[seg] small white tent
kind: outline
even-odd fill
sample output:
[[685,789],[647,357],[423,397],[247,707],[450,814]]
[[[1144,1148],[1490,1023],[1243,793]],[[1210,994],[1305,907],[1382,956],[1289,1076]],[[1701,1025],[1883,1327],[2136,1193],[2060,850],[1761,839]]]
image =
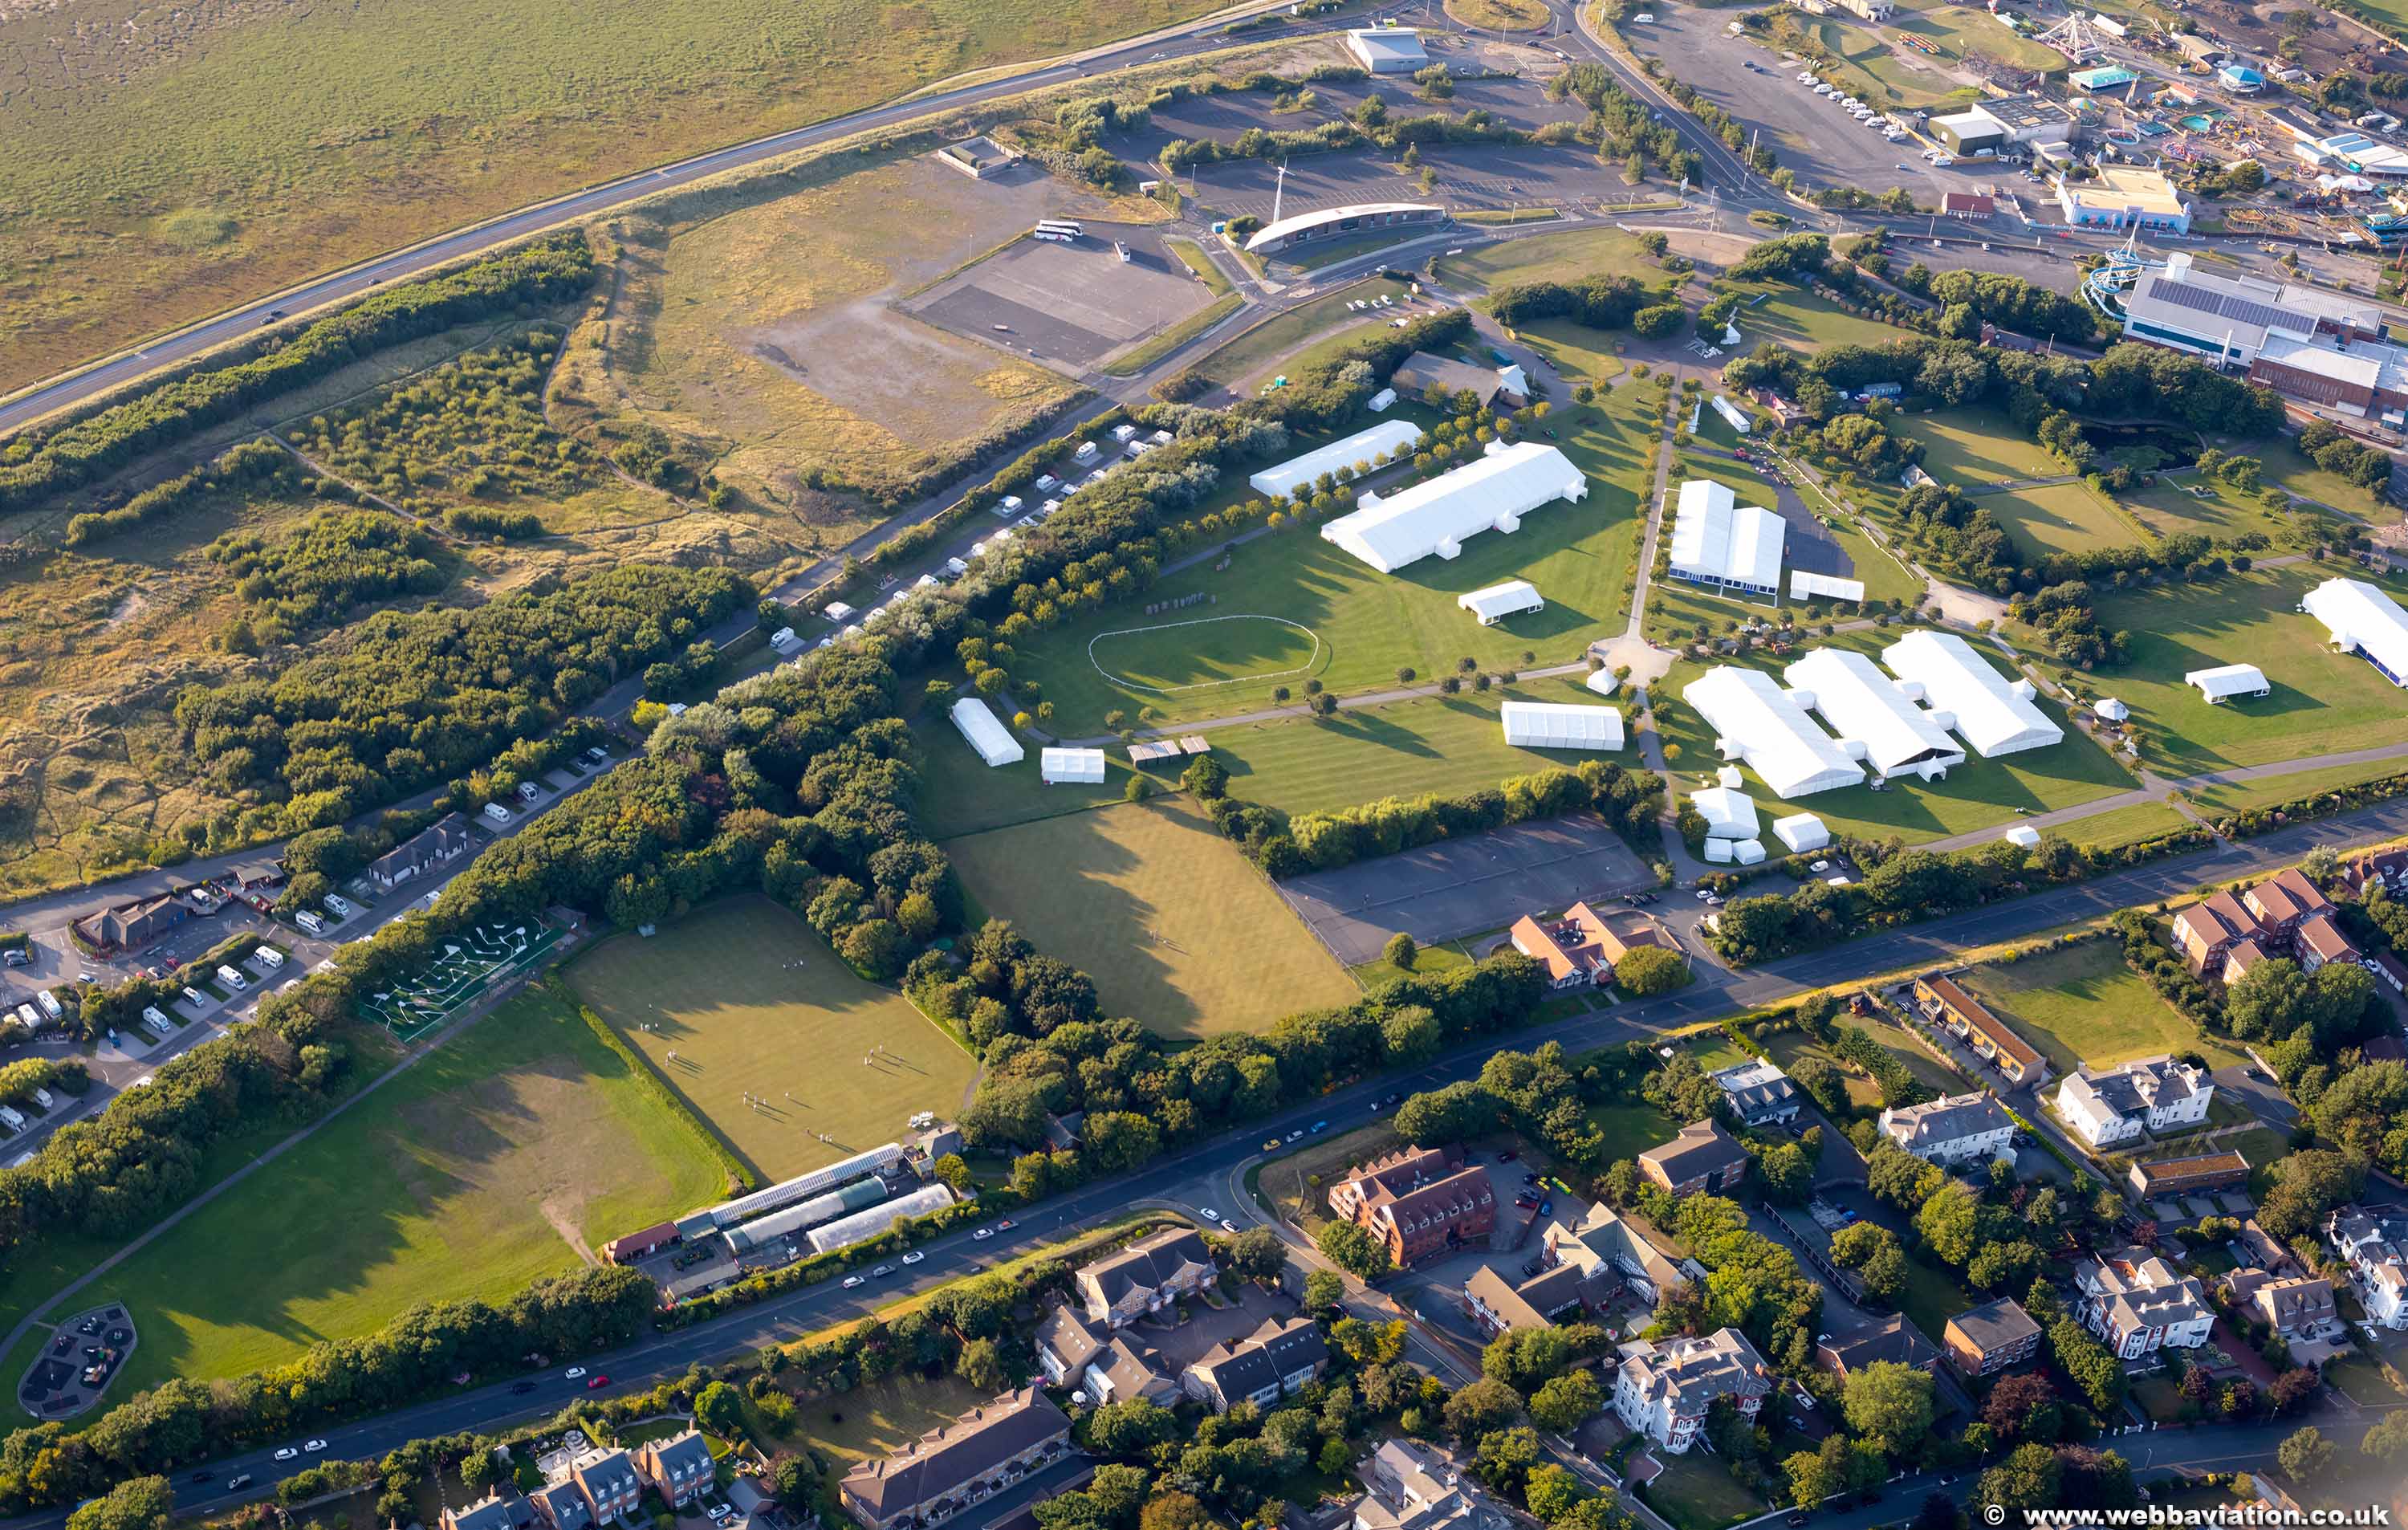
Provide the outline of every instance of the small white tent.
[[2246,664],[2232,664],[2186,673],[2185,683],[2198,687],[2211,705],[2221,704],[2236,697],[2258,697],[2271,694],[2271,686],[2258,667]]
[[1526,580],[1514,579],[1466,593],[1458,597],[1458,607],[1471,612],[1482,626],[1495,626],[1508,616],[1543,609],[1543,599],[1534,586]]
[[968,697],[957,700],[949,714],[954,724],[989,767],[1023,761],[1025,751],[981,698]]
[[1826,848],[1831,842],[1827,825],[1817,816],[1810,813],[1799,813],[1776,820],[1771,826],[1774,836],[1794,853],[1804,853]]
[[1040,751],[1040,779],[1046,784],[1096,784],[1104,781],[1106,773],[1106,757],[1103,750],[1088,748],[1045,748]]
[[2040,830],[2025,824],[2018,824],[2005,830],[2001,837],[2007,841],[2028,849],[2038,847],[2042,841]]
[[1728,788],[1715,787],[1691,793],[1691,802],[1706,821],[1710,850],[1713,842],[1755,838],[1760,830],[1757,809],[1745,794]]

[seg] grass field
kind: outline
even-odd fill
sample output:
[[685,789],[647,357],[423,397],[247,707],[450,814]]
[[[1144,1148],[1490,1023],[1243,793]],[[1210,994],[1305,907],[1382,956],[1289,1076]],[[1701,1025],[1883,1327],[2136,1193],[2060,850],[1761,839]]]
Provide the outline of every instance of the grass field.
[[2212,818],[2292,802],[2365,781],[2400,774],[2408,769],[2408,761],[2390,759],[2303,771],[2232,783],[2192,788],[2187,794],[2202,816]]
[[1978,498],[2025,552],[2035,560],[2047,554],[2138,544],[2143,540],[2141,533],[2086,484],[2076,482],[1988,493]]
[[1458,255],[1442,256],[1434,265],[1436,276],[1452,286],[1490,287],[1506,283],[1575,280],[1598,273],[1627,273],[1646,283],[1662,279],[1667,276],[1641,248],[1635,236],[1610,227],[1553,233],[1502,241]]
[[1262,1165],[1254,1180],[1257,1193],[1280,1217],[1302,1228],[1311,1237],[1331,1217],[1324,1192],[1329,1182],[1351,1168],[1400,1147],[1400,1139],[1384,1122],[1307,1142],[1293,1151],[1281,1153]]
[[2257,457],[2262,462],[2264,480],[2280,486],[2293,493],[2382,525],[2396,522],[2401,515],[2400,509],[2336,473],[2323,469],[2300,453],[2286,440],[2236,442],[2229,450]]
[[1726,290],[1741,294],[1760,293],[1763,301],[1741,307],[1732,318],[1743,336],[1740,354],[1770,338],[1805,350],[1845,344],[1878,346],[1897,341],[1906,333],[1876,318],[1853,313],[1814,293],[1785,283],[1753,283],[1734,281],[1726,284]]
[[[858,978],[799,918],[764,897],[748,896],[711,905],[646,939],[623,934],[594,949],[565,969],[573,987],[766,1184],[895,1139],[917,1111],[957,1112],[976,1071],[960,1046],[900,995]],[[744,1103],[747,1094],[769,1102],[756,1108]]]
[[1220,1031],[1258,1029],[1295,1010],[1351,1001],[1357,988],[1269,885],[1190,803],[1176,797],[1144,805],[1126,805],[955,839],[946,847],[965,885],[983,907],[1011,919],[1039,947],[1094,975],[1107,1014],[1134,1017],[1168,1037],[1199,1037]]
[[1658,1450],[1652,1453],[1664,1469],[1648,1484],[1648,1503],[1678,1530],[1718,1530],[1763,1513],[1764,1504],[1733,1479],[1724,1464],[1711,1452],[1696,1451],[1676,1454]]
[[2100,1067],[2133,1059],[2188,1050],[2200,1050],[2216,1067],[2246,1059],[2201,1036],[2195,1024],[2162,1001],[2125,962],[2118,946],[2101,938],[2028,957],[2009,965],[1978,968],[1968,980],[1973,992],[1995,1008],[2014,1030],[2047,1057],[2053,1072],[2060,1077],[2082,1065]]
[[2188,491],[2200,482],[2195,475],[2163,477],[2148,488],[2117,495],[2120,504],[2161,536],[2189,532],[2227,540],[2253,530],[2267,536],[2280,546],[2290,528],[2288,517],[2267,508],[2261,501],[2215,485],[2206,485],[2210,492],[2205,497]]
[[883,101],[945,77],[1134,34],[1211,8],[1194,0],[1104,0],[1069,8],[1021,0],[939,0],[906,8],[760,0],[647,0],[596,26],[589,13],[517,0],[498,6],[456,0],[380,0],[320,8],[205,7],[162,16],[140,0],[87,0],[65,28],[46,9],[0,10],[1,138],[10,149],[0,185],[0,388],[28,381],[126,340],[460,223],[641,167]]
[[[2131,633],[2131,659],[2092,682],[2128,704],[2143,743],[2143,759],[2161,773],[2176,777],[2408,740],[2408,698],[2362,659],[2330,651],[2324,625],[2295,609],[2307,590],[2326,575],[2310,564],[2234,575],[2207,587],[2174,584],[2101,596],[2096,605],[2100,626]],[[2182,679],[2186,672],[2233,662],[2249,662],[2261,667],[2272,688],[2272,695],[2212,706]]]
[[2065,476],[2067,468],[2002,416],[1986,410],[1965,410],[1899,418],[1898,432],[1925,445],[1924,468],[1942,482],[1971,488],[2008,479],[2022,480]]
[[[1815,794],[1793,806],[1822,817],[1833,833],[1881,838],[1895,836],[1914,844],[2012,822],[2018,807],[2040,812],[2075,805],[2132,789],[2138,783],[2099,746],[2069,724],[2060,744],[1991,760],[1974,754],[1939,781],[1895,779],[1880,794],[1861,785]],[[1695,710],[1683,702],[1656,711],[1664,742],[1681,751],[1671,764],[1683,791],[1693,789],[1697,773],[1713,769],[1717,759],[1713,738]],[[1675,664],[1655,695],[1674,698],[1707,667],[1684,659]],[[1867,647],[1872,652],[1902,629],[1841,636],[1859,642],[1814,640],[1814,646]],[[1778,801],[1750,771],[1748,788],[1762,805]],[[1742,661],[1779,676],[1781,666],[1770,660]],[[2039,705],[2062,723],[2060,711],[2044,697]]]
[[1548,25],[1549,12],[1538,0],[1445,0],[1444,9],[1448,16],[1467,27],[1488,31],[1515,32],[1539,30]]
[[2176,831],[2189,822],[2179,810],[2164,803],[2150,802],[2114,808],[2069,822],[2056,831],[2073,843],[2106,848],[2129,844]]
[[1215,382],[1234,388],[1250,383],[1258,374],[1284,363],[1287,370],[1299,370],[1322,346],[1352,339],[1357,327],[1386,323],[1387,320],[1354,309],[1349,304],[1385,296],[1400,300],[1408,295],[1404,285],[1379,278],[1339,289],[1248,329],[1211,352],[1197,364]]
[[[1203,564],[1160,579],[1148,598],[1167,602],[1195,592],[1214,596],[1210,611],[1150,617],[1125,604],[1108,607],[1022,643],[1020,670],[1039,680],[1056,709],[1056,731],[1073,736],[1101,733],[1107,712],[1152,708],[1167,721],[1226,716],[1269,705],[1273,689],[1316,679],[1340,695],[1395,687],[1401,666],[1433,679],[1467,656],[1492,669],[1575,659],[1590,640],[1618,632],[1625,620],[1642,524],[1639,506],[1657,434],[1637,391],[1625,388],[1586,408],[1562,409],[1549,421],[1560,445],[1590,479],[1590,494],[1579,504],[1555,503],[1530,513],[1518,534],[1474,536],[1455,561],[1428,557],[1392,575],[1377,573],[1302,524],[1240,545],[1226,572]],[[1526,578],[1541,590],[1547,608],[1484,629],[1455,604],[1460,593],[1510,578]],[[1191,615],[1269,617],[1306,627],[1323,649],[1307,672],[1289,675],[1312,643],[1294,628],[1268,622],[1219,622],[1132,642],[1118,636]],[[1149,651],[1176,662],[1177,674],[1156,674],[1147,683],[1186,685],[1231,675],[1257,678],[1165,693],[1125,684],[1097,666],[1117,669]]]
[[595,1037],[571,1008],[540,988],[515,999],[138,1252],[109,1276],[107,1292],[130,1302],[142,1339],[126,1370],[136,1388],[176,1376],[223,1379],[284,1360],[320,1339],[366,1334],[418,1301],[511,1295],[534,1280],[573,1268],[604,1240],[718,1197],[724,1175],[697,1141]]

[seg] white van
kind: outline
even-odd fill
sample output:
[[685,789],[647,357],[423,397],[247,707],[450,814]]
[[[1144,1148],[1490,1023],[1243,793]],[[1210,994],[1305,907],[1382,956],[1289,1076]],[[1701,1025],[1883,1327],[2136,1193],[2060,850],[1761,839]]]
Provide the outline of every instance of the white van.
[[499,803],[489,803],[482,808],[482,816],[490,822],[498,825],[506,825],[511,822],[513,816],[509,808]]
[[33,1004],[26,1003],[20,1006],[14,1013],[14,1018],[30,1032],[37,1032],[43,1027],[43,1021]]
[[205,1008],[211,1002],[208,996],[194,987],[187,985],[182,990],[183,998],[196,1007]]
[[285,959],[284,955],[274,948],[263,946],[256,951],[255,955],[258,961],[272,971],[280,968],[284,965]]
[[338,894],[329,894],[322,899],[327,908],[340,918],[348,918],[355,912],[355,908],[347,900]]
[[47,1089],[37,1087],[33,1092],[33,1096],[36,1104],[46,1111],[53,1108],[55,1102],[54,1098]]
[[322,935],[325,927],[324,922],[316,912],[305,909],[297,912],[294,916],[294,923],[307,933],[315,936]]
[[11,1132],[22,1129],[25,1124],[25,1118],[18,1111],[12,1108],[0,1105],[0,1124],[5,1124]]

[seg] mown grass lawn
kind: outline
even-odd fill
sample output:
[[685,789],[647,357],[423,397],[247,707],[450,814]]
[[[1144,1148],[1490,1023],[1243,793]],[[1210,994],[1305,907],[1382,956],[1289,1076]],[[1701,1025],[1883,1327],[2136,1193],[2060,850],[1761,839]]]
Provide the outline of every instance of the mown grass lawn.
[[1733,1480],[1721,1459],[1709,1451],[1694,1449],[1680,1455],[1658,1450],[1653,1454],[1663,1469],[1647,1485],[1647,1501],[1678,1530],[1718,1530],[1764,1512],[1763,1503]]
[[1493,286],[1519,282],[1572,281],[1596,274],[1628,274],[1650,285],[1669,278],[1641,248],[1635,236],[1612,228],[1590,228],[1545,234],[1499,241],[1461,254],[1442,256],[1435,265],[1436,275],[1451,286]]
[[1678,1132],[1682,1123],[1653,1106],[1637,1100],[1618,1104],[1591,1106],[1584,1112],[1587,1121],[1598,1129],[1603,1141],[1605,1163],[1635,1158],[1637,1154],[1671,1139]]
[[2408,765],[2396,758],[2296,772],[2237,782],[2208,785],[2188,789],[2189,799],[2202,815],[2211,819],[2304,799],[2361,782],[2401,774]]
[[134,1255],[112,1275],[111,1290],[129,1303],[142,1338],[119,1385],[147,1386],[173,1376],[223,1379],[287,1360],[321,1339],[366,1335],[416,1302],[478,1297],[499,1302],[538,1279],[570,1271],[605,1240],[718,1198],[727,1182],[714,1159],[565,1003],[539,988],[516,998]]
[[1898,421],[1899,433],[1924,443],[1923,467],[1941,482],[1970,488],[2008,479],[2020,480],[2065,476],[2068,469],[2002,414],[1993,410],[1958,410],[1905,417]]
[[[2012,822],[2019,807],[2038,814],[2128,791],[2137,783],[2102,748],[2068,724],[2057,745],[1991,759],[1973,754],[1938,781],[1894,779],[1879,793],[1865,784],[1819,793],[1785,804],[1742,765],[1747,790],[1763,812],[1809,811],[1822,818],[1834,834],[1879,838],[1896,836],[1913,844]],[[1658,701],[1656,719],[1682,792],[1691,791],[1718,763],[1713,737],[1694,708],[1677,697],[1709,667],[1684,658],[1652,694]],[[1897,627],[1813,638],[1799,652],[1815,646],[1855,647],[1874,653],[1906,629]],[[1756,655],[1721,661],[1760,668],[1779,679],[1784,662]],[[2043,698],[2042,708],[2063,724],[2062,712]]]
[[2102,1067],[2135,1058],[2196,1050],[2216,1066],[2246,1061],[2243,1055],[2200,1035],[2195,1023],[2162,1001],[2125,962],[2120,948],[2111,939],[2097,939],[2035,955],[2011,964],[1977,969],[1967,981],[2015,1031],[2047,1057],[2053,1072],[2060,1078],[2080,1066]]
[[[1106,712],[1147,708],[1168,722],[1233,715],[1272,704],[1275,685],[1301,695],[1303,680],[1316,678],[1338,695],[1394,688],[1400,667],[1432,679],[1467,656],[1489,670],[1577,660],[1589,641],[1620,632],[1625,621],[1643,522],[1640,503],[1658,434],[1636,390],[1616,390],[1590,407],[1557,409],[1544,427],[1589,479],[1589,493],[1578,504],[1556,502],[1531,512],[1517,534],[1486,533],[1468,539],[1458,559],[1426,558],[1393,574],[1379,573],[1320,536],[1312,523],[1284,528],[1235,548],[1226,571],[1207,563],[1164,578],[1146,593],[1149,605],[1203,593],[1210,603],[1148,617],[1141,604],[1119,603],[1024,641],[1014,673],[1038,679],[1056,709],[1054,730],[1068,736],[1102,733]],[[1269,623],[1220,621],[1177,629],[1187,676],[1149,679],[1116,671],[1111,646],[1179,622],[1247,615],[1299,623],[1321,640],[1321,654],[1297,674],[1290,639]],[[1455,601],[1466,592],[1518,577],[1537,585],[1546,608],[1484,629]]]
[[1809,350],[1836,345],[1885,346],[1910,334],[1870,315],[1853,313],[1809,291],[1783,282],[1753,283],[1732,280],[1725,289],[1741,296],[1742,306],[1731,318],[1742,335],[1742,343],[1733,354],[1743,354],[1769,338]]
[[1393,310],[1381,317],[1350,305],[1386,296],[1400,300],[1408,295],[1403,284],[1376,278],[1346,286],[1247,329],[1197,363],[1214,382],[1232,387],[1244,383],[1264,370],[1284,362],[1284,370],[1299,371],[1325,349],[1354,339],[1358,329],[1386,322]]
[[[2130,634],[2130,660],[2088,682],[2129,705],[2148,765],[2164,775],[2180,777],[2408,740],[2408,697],[2362,659],[2330,651],[2324,624],[2297,610],[2300,600],[2329,572],[2311,564],[2237,574],[2205,586],[2176,583],[2100,596],[2096,607],[2100,625]],[[2272,686],[2272,695],[2212,705],[2182,678],[2187,672],[2237,662],[2258,665]]]
[[2118,514],[2114,507],[2082,482],[1995,493],[1981,496],[1980,502],[2034,561],[2052,553],[2078,553],[2095,549],[2138,545],[2145,540],[2141,531]]

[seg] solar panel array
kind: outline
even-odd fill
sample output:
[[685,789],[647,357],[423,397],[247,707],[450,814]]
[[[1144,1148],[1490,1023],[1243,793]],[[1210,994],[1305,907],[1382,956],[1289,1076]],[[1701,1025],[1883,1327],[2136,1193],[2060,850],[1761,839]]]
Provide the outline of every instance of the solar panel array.
[[2272,305],[2222,293],[2198,285],[2158,278],[2150,285],[2150,297],[2185,308],[2266,328],[2294,329],[2298,322],[2296,317]]

